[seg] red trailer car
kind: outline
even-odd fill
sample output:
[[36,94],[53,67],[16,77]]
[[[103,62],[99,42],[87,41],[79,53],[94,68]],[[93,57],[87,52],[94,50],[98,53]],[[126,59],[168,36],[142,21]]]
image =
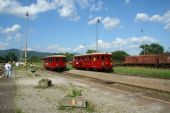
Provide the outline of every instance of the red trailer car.
[[62,55],[53,55],[45,57],[43,59],[43,66],[45,69],[56,70],[65,70],[66,68],[66,56]]
[[73,57],[73,62],[72,64],[74,68],[79,69],[84,69],[95,70],[99,70],[103,71],[103,70],[107,71],[111,71],[112,70],[111,55],[110,53],[90,53],[92,54],[76,55]]

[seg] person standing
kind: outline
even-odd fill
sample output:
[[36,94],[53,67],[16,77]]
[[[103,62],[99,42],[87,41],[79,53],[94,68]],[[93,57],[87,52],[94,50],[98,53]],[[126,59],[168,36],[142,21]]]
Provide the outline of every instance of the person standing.
[[11,79],[12,75],[12,65],[9,61],[9,67],[8,78]]
[[11,63],[9,62],[5,64],[5,68],[6,74],[7,79],[11,79],[12,67]]

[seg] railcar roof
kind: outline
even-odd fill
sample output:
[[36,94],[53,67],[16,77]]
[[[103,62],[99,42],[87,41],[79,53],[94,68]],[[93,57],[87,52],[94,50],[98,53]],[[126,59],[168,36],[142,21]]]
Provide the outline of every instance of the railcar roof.
[[52,55],[48,56],[44,57],[44,58],[57,57],[67,57],[64,55]]
[[110,53],[92,53],[88,54],[84,54],[78,55],[74,55],[74,57],[82,56],[95,55],[107,55],[105,54],[110,55],[112,54]]
[[133,56],[126,56],[129,57],[136,57],[149,56],[159,56],[157,55],[135,55]]

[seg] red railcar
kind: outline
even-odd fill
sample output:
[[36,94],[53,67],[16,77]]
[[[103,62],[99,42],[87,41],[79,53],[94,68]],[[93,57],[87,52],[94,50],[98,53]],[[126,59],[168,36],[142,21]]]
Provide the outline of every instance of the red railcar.
[[43,59],[43,66],[45,69],[56,70],[65,70],[66,68],[66,56],[62,55],[53,55],[45,57]]
[[72,64],[74,68],[78,69],[82,69],[97,70],[103,70],[110,71],[112,70],[111,55],[110,53],[92,53],[92,54],[76,55],[73,57],[73,62]]

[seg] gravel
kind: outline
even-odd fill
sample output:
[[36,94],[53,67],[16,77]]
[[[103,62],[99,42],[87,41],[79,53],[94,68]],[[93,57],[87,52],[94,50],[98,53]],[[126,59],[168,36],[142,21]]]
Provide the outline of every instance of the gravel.
[[[23,113],[91,113],[92,111],[82,108],[67,108],[64,110],[60,110],[59,108],[61,99],[65,97],[71,90],[71,89],[76,88],[81,89],[83,93],[83,97],[89,101],[92,105],[94,105],[95,112],[93,113],[169,113],[170,104],[167,104],[152,100],[142,98],[141,95],[143,94],[135,93],[131,93],[129,94],[117,91],[114,91],[95,86],[93,83],[89,84],[81,82],[75,79],[71,79],[64,77],[62,77],[60,73],[54,75],[44,71],[40,72],[36,72],[42,76],[35,77],[29,76],[25,76],[28,74],[23,71],[18,71],[16,77],[15,81],[17,88],[15,100],[16,100],[16,108],[22,110]],[[38,85],[38,81],[42,79],[43,78],[47,78],[51,80],[52,80],[52,82],[53,86],[49,88],[41,88],[35,87]]]

